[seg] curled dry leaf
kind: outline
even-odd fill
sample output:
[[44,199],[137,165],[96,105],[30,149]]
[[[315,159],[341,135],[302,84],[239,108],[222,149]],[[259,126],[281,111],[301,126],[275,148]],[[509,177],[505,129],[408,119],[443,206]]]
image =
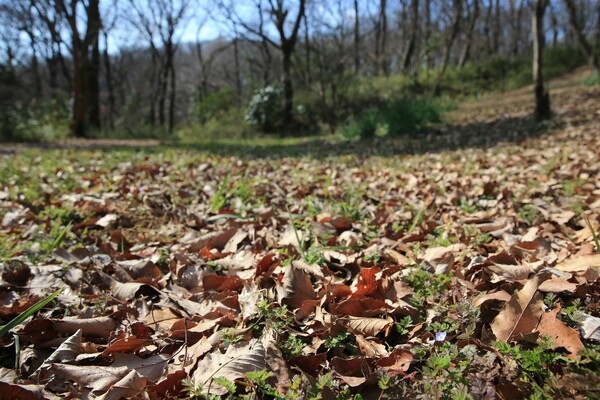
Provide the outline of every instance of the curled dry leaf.
[[596,317],[584,313],[583,312],[579,324],[582,336],[586,339],[592,339],[600,341],[600,318]]
[[118,299],[122,301],[128,301],[133,299],[139,296],[145,296],[153,298],[159,297],[160,293],[157,289],[149,285],[137,282],[130,282],[124,283],[116,282],[115,286],[113,290],[113,296]]
[[532,333],[536,327],[542,314],[543,297],[538,291],[539,284],[550,277],[548,273],[543,275],[537,275],[528,281],[521,290],[518,290],[504,306],[498,315],[491,324],[492,331],[498,341],[507,342],[519,335],[523,335]]
[[53,326],[56,331],[61,333],[72,334],[80,330],[83,336],[93,336],[105,338],[109,336],[114,331],[117,326],[116,321],[109,317],[97,317],[95,318],[80,319],[72,318],[65,318],[61,320],[53,320]]
[[409,350],[401,348],[396,348],[387,356],[382,358],[377,362],[377,366],[387,371],[391,375],[397,375],[406,373],[409,369],[410,365],[414,358],[413,354]]
[[144,359],[132,354],[115,353],[114,355],[115,361],[110,365],[113,367],[120,367],[124,366],[135,371],[142,376],[153,382],[162,377],[163,373],[167,366],[170,357],[163,355],[156,355]]
[[82,332],[79,328],[74,334],[63,341],[59,346],[43,363],[36,372],[41,373],[50,368],[51,364],[58,363],[67,363],[76,359],[78,355],[83,352],[82,339]]
[[147,378],[143,377],[136,370],[132,370],[120,380],[110,387],[108,391],[95,399],[100,400],[118,400],[124,398],[130,398],[141,392],[146,386],[148,382]]
[[293,308],[300,308],[303,302],[307,300],[312,300],[316,299],[316,293],[308,273],[306,271],[291,264],[291,265],[286,268],[281,280],[277,282],[277,297],[279,302],[287,305]]

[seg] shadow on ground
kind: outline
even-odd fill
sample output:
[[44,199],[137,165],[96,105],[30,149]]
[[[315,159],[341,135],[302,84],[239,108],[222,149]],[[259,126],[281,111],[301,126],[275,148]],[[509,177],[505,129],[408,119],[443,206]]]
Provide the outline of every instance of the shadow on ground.
[[389,138],[377,138],[369,140],[347,140],[330,137],[319,136],[295,139],[282,139],[268,138],[261,142],[257,139],[250,141],[217,140],[188,143],[184,142],[161,143],[155,140],[141,141],[96,140],[85,141],[81,140],[61,143],[13,144],[0,145],[0,154],[10,154],[24,150],[33,149],[49,150],[64,149],[100,150],[106,152],[125,150],[152,154],[163,152],[168,148],[202,152],[223,156],[235,156],[241,158],[267,158],[306,157],[319,159],[338,156],[355,156],[359,157],[378,156],[391,156],[407,154],[418,154],[457,150],[469,148],[487,148],[506,142],[517,143],[528,138],[539,136],[562,125],[559,119],[536,125],[530,117],[516,118],[512,117],[483,122],[449,125],[442,125],[431,128],[414,135]]
[[[487,122],[480,122],[457,125],[444,125],[427,130],[415,135],[392,138],[378,138],[370,140],[345,140],[322,137],[308,138],[299,142],[286,143],[269,140],[263,145],[256,141],[251,143],[237,142],[219,142],[179,143],[165,144],[166,147],[206,152],[223,156],[234,156],[242,158],[266,158],[307,157],[319,159],[338,156],[355,156],[359,157],[378,156],[391,156],[407,154],[418,154],[457,150],[469,148],[488,148],[507,142],[517,143],[529,138],[540,136],[560,126],[560,121],[556,120],[541,124],[535,124],[531,118],[526,118],[505,118]],[[164,146],[159,147],[147,147],[142,150],[149,153],[164,151]]]

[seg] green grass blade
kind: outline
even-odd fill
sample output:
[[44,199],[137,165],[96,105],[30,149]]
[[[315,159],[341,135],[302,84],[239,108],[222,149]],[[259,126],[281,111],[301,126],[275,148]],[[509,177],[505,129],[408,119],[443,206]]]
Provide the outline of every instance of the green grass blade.
[[51,246],[50,253],[54,251],[58,246],[67,232],[70,228],[72,224],[71,220],[61,231],[57,237],[55,239]]
[[50,302],[61,293],[63,289],[59,289],[44,299],[38,302],[22,313],[16,317],[4,326],[0,326],[0,337],[4,336],[8,332],[13,328],[24,321],[29,317],[37,312]]
[[600,241],[597,234],[592,225],[587,217],[588,216],[584,216],[584,220],[586,223],[589,229],[591,230],[594,242],[596,246],[596,251],[599,255],[600,253]]

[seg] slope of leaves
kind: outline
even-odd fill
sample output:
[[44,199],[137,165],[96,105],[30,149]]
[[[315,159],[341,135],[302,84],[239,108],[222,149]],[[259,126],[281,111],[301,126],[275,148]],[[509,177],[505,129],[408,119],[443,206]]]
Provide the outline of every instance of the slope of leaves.
[[[555,105],[556,118],[544,136],[488,147],[475,146],[421,155],[376,156],[376,149],[359,149],[345,156],[264,158],[223,156],[166,148],[161,152],[68,150],[18,152],[0,159],[0,192],[1,320],[4,324],[55,290],[63,289],[55,302],[1,338],[0,392],[18,398],[324,398],[580,398],[597,395],[600,365],[599,250],[593,240],[600,227],[600,126],[598,122],[598,88],[564,92]],[[470,122],[457,113],[456,120],[473,127],[487,117],[482,108]],[[507,105],[505,112],[517,117],[523,110],[518,105]],[[492,135],[512,135],[500,123]]]

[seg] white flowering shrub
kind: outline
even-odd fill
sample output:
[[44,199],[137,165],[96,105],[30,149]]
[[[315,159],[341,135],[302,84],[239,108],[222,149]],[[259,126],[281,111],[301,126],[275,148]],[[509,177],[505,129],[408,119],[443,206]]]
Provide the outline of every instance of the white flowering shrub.
[[266,132],[273,131],[277,126],[280,120],[282,111],[282,89],[279,87],[269,85],[256,91],[249,103],[245,116],[245,121],[250,125],[259,127]]

